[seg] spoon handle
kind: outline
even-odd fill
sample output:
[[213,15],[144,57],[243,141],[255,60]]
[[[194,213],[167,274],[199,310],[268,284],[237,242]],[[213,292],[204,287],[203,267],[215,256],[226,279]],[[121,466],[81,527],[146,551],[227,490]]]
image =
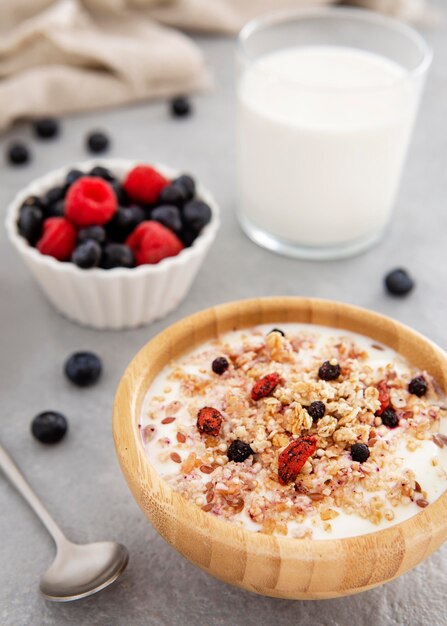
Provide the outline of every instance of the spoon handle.
[[48,531],[57,545],[67,541],[64,535],[45,507],[38,498],[13,460],[0,443],[0,466],[3,471],[9,480],[34,511]]

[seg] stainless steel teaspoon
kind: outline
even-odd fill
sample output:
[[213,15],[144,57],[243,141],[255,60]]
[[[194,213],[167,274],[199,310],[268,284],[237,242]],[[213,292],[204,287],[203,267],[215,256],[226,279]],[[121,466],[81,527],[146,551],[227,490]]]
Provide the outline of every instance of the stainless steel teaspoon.
[[0,444],[0,466],[5,474],[18,491],[31,507],[44,525],[55,542],[57,550],[54,562],[42,577],[40,583],[40,590],[44,597],[50,600],[59,602],[76,600],[93,594],[103,589],[115,581],[125,569],[128,562],[128,552],[124,546],[115,542],[101,542],[86,544],[75,544],[68,540],[35,494],[14,462],[4,448]]

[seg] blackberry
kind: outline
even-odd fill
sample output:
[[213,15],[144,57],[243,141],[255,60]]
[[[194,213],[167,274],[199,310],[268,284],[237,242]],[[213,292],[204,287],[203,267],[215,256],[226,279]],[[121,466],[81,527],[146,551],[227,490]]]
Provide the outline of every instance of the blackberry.
[[322,418],[325,414],[326,408],[324,403],[320,401],[313,401],[306,409],[308,413],[312,418],[314,422]]
[[213,360],[211,367],[213,372],[219,375],[221,375],[228,369],[229,365],[229,364],[228,360],[224,357],[217,357],[217,358]]
[[425,395],[428,389],[428,385],[425,379],[421,374],[411,380],[408,386],[408,391],[412,394],[417,395],[415,396],[421,397]]
[[255,454],[250,445],[236,438],[230,445],[227,452],[227,456],[230,461],[241,462],[245,461],[249,456]]
[[334,365],[329,362],[330,361],[326,361],[319,367],[318,374],[319,378],[326,381],[330,381],[335,380],[340,376],[341,372],[341,368],[338,363]]
[[386,426],[391,429],[396,428],[399,424],[399,419],[394,409],[389,407],[383,411],[381,415],[382,423]]
[[361,463],[365,462],[370,456],[370,451],[367,445],[363,443],[356,443],[351,446],[350,451],[352,460]]

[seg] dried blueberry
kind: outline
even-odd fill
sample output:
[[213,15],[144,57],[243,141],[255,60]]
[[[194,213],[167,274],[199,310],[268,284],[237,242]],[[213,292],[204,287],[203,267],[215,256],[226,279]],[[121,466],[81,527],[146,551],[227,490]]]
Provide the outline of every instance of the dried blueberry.
[[68,423],[64,415],[58,412],[52,411],[46,411],[37,415],[33,420],[31,426],[31,431],[34,437],[42,443],[49,444],[53,444],[59,442],[65,435],[68,429]]
[[64,372],[68,379],[76,385],[82,387],[90,386],[97,382],[102,372],[102,364],[100,359],[96,354],[89,352],[74,352],[67,360],[64,367]]
[[26,205],[21,208],[17,224],[19,232],[31,245],[35,245],[42,233],[43,217],[42,211],[35,206],[26,206]]
[[319,368],[318,373],[319,378],[326,381],[330,381],[335,380],[339,377],[341,373],[341,369],[339,364],[333,364],[329,361],[325,361]]
[[210,222],[212,214],[211,209],[204,201],[195,200],[186,204],[183,210],[183,218],[186,225],[194,229],[197,233],[201,231],[204,226]]
[[381,417],[382,423],[386,426],[391,429],[396,428],[399,424],[399,419],[395,411],[392,407],[388,407],[382,412]]
[[145,215],[144,210],[140,207],[135,205],[128,207],[119,207],[112,220],[107,224],[106,229],[107,234],[110,239],[117,242],[123,242],[134,229],[145,219]]
[[421,397],[425,395],[428,389],[428,385],[425,379],[421,374],[411,380],[408,386],[408,391],[412,394],[417,395],[415,396]]
[[86,173],[82,171],[75,169],[71,169],[67,174],[65,180],[66,185],[70,186],[71,185],[79,179],[86,175]]
[[285,333],[281,330],[277,328],[274,328],[270,330],[268,334],[275,332],[279,333],[281,336],[285,337]]
[[218,357],[213,360],[211,367],[213,372],[219,375],[221,375],[228,369],[229,365],[229,364],[228,360],[224,357]]
[[187,97],[183,96],[179,96],[171,100],[170,106],[171,114],[175,117],[184,117],[189,116],[192,112],[192,107],[190,101]]
[[391,295],[402,296],[406,295],[413,289],[414,285],[414,281],[405,269],[399,268],[388,273],[385,278],[385,286],[387,290]]
[[135,263],[134,255],[131,250],[127,245],[116,243],[109,243],[104,246],[100,264],[103,269],[111,269],[119,267],[125,267],[129,268],[134,267]]
[[249,456],[255,454],[250,445],[236,438],[230,445],[227,452],[227,456],[230,461],[241,462],[245,461]]
[[314,422],[322,418],[325,414],[326,408],[324,403],[320,401],[313,401],[306,409],[308,413],[312,418]]
[[88,240],[93,240],[97,242],[101,245],[105,243],[106,239],[106,234],[105,229],[101,226],[90,226],[79,230],[77,240],[78,245],[83,243]]
[[7,152],[7,159],[11,165],[21,165],[25,164],[29,162],[31,158],[31,154],[28,148],[25,144],[18,142],[8,145]]
[[34,122],[33,127],[35,136],[41,139],[49,139],[57,137],[59,135],[60,127],[58,120],[53,118],[42,118]]
[[98,266],[100,261],[102,252],[100,244],[92,239],[89,239],[82,243],[75,248],[71,257],[71,261],[81,269],[89,269]]
[[94,153],[102,153],[109,149],[110,141],[107,135],[102,132],[96,131],[89,134],[86,139],[86,146],[89,152]]
[[350,451],[352,460],[361,463],[365,462],[370,456],[370,451],[367,445],[363,443],[356,443],[351,446]]
[[181,231],[182,227],[182,223],[179,210],[176,206],[165,205],[157,207],[152,211],[151,215],[151,219],[157,221],[173,231],[177,233]]

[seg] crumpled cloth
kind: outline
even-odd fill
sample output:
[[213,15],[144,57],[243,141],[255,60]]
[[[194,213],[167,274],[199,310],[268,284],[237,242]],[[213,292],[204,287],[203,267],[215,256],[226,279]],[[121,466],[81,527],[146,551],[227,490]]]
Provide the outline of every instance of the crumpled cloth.
[[[212,83],[201,52],[184,31],[235,34],[247,20],[265,12],[301,6],[327,5],[333,0],[0,0],[0,131],[18,119],[56,115],[124,104],[159,97],[167,97],[204,89]],[[411,19],[418,15],[425,0],[354,0],[351,4],[377,9]]]

